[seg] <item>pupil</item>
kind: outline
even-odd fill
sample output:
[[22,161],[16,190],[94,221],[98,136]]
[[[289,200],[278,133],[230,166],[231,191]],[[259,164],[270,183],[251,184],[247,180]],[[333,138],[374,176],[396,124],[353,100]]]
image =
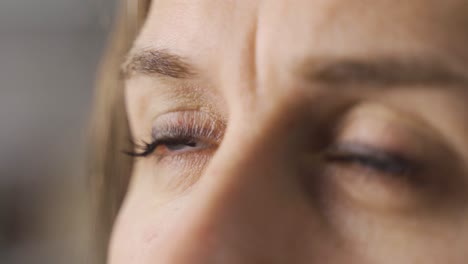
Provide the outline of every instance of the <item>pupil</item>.
[[185,143],[181,143],[167,144],[166,146],[169,150],[174,151],[181,150],[188,147],[191,148],[193,148],[197,146],[196,142],[189,142]]

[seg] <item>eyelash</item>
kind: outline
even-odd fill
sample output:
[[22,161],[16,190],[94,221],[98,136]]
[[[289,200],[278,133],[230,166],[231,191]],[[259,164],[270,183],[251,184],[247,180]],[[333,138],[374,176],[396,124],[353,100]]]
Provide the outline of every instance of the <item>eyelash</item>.
[[416,171],[417,167],[414,162],[398,154],[387,152],[372,146],[356,143],[346,143],[331,147],[326,152],[325,157],[326,161],[343,165],[357,165],[371,170],[389,175],[398,175],[400,176],[413,174]]
[[[325,161],[331,163],[343,165],[357,165],[381,173],[388,175],[408,175],[414,172],[416,167],[413,162],[396,154],[386,152],[374,147],[361,144],[338,144],[328,148],[325,154]],[[172,128],[169,133],[156,137],[149,143],[145,143],[134,146],[137,151],[128,153],[130,156],[139,157],[147,157],[153,154],[159,146],[164,146],[171,151],[171,147],[168,146],[184,145],[193,148],[197,147],[197,142],[201,140],[201,137],[188,133],[188,129],[184,128]],[[198,128],[194,130],[200,131]],[[177,149],[172,151],[177,152]]]
[[153,141],[149,143],[144,142],[141,144],[134,144],[136,151],[131,152],[127,153],[131,156],[136,157],[147,157],[154,153],[159,146],[178,145],[185,145],[189,147],[195,147],[198,140],[192,137],[187,137],[182,136],[178,137],[162,137],[158,139],[153,139]]
[[[221,137],[222,129],[212,120],[206,117],[198,116],[198,120],[190,120],[195,118],[196,114],[185,113],[178,116],[180,119],[175,118],[153,129],[151,142],[133,143],[134,151],[126,153],[131,156],[136,157],[147,157],[153,154],[157,151],[158,147],[165,146],[168,152],[174,152],[174,156],[178,152],[182,153],[179,148],[179,146],[193,148],[193,152],[198,146],[198,149],[207,148],[214,146],[218,143]],[[159,153],[157,154],[161,157],[167,156],[166,155]]]

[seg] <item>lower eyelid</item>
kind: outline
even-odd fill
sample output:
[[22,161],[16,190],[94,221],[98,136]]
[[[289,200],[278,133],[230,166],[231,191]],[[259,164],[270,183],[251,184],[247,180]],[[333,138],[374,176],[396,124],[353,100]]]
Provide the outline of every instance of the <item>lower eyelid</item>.
[[385,175],[374,170],[359,166],[336,164],[328,164],[323,171],[325,181],[332,185],[337,195],[353,202],[362,206],[379,210],[408,210],[424,207],[423,203],[428,201],[428,194],[423,192],[423,188],[414,182],[411,177],[398,177],[390,175]]
[[198,174],[195,172],[200,171],[207,166],[206,165],[209,161],[213,155],[213,151],[209,149],[205,150],[197,151],[190,152],[170,153],[163,155],[155,155],[156,160],[152,162],[156,162],[156,166],[161,166],[166,169],[174,173],[177,178],[185,177],[186,174]]

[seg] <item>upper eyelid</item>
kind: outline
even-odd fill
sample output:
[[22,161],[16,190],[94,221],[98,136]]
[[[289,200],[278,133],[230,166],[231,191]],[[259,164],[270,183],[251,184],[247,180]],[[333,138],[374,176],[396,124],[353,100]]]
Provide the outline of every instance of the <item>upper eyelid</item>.
[[369,161],[370,165],[374,165],[377,169],[386,171],[390,173],[401,174],[416,173],[422,167],[420,163],[410,159],[401,154],[389,152],[389,151],[380,149],[377,147],[359,143],[341,143],[333,146],[326,151],[325,158],[332,161]]
[[153,124],[152,129],[152,137],[155,139],[165,137],[176,137],[182,135],[187,135],[185,136],[193,135],[197,136],[210,137],[216,140],[220,140],[223,136],[226,125],[223,121],[211,114],[199,111],[184,111],[180,112],[171,112],[158,117]]
[[365,156],[374,156],[380,159],[397,160],[407,161],[410,162],[408,158],[404,156],[404,154],[397,153],[382,149],[381,148],[364,143],[354,142],[348,142],[344,143],[336,144],[327,149],[326,154],[331,155],[339,153],[348,154],[355,154]]

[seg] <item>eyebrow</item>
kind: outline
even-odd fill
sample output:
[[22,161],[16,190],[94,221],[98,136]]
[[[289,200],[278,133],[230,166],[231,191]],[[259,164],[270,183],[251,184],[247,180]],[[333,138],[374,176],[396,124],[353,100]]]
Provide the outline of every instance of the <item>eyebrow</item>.
[[456,69],[442,62],[432,60],[408,58],[403,59],[393,58],[376,58],[371,60],[361,59],[335,59],[307,60],[301,65],[299,69],[305,76],[305,78],[311,81],[331,85],[374,84],[387,86],[398,85],[417,85],[421,84],[432,85],[443,84],[464,85],[468,84],[468,79],[465,72]]
[[125,62],[121,67],[122,73],[125,78],[129,78],[135,74],[152,75],[156,74],[177,79],[185,79],[195,75],[195,68],[187,62],[187,59],[179,55],[172,53],[165,49],[145,49],[143,50],[139,50],[129,53]]
[[[361,84],[390,86],[395,85],[416,85],[421,84],[432,85],[443,84],[468,85],[468,79],[465,73],[457,70],[442,62],[434,60],[415,58],[406,58],[402,59],[385,57],[386,58],[362,59],[318,58],[305,60],[300,66],[299,71],[303,72],[306,78],[311,81],[331,85],[346,85]],[[122,71],[124,78],[129,78],[135,74],[152,75],[159,75],[179,79],[186,79],[195,76],[195,67],[189,63],[187,59],[166,49],[144,49],[131,52],[122,66]]]

